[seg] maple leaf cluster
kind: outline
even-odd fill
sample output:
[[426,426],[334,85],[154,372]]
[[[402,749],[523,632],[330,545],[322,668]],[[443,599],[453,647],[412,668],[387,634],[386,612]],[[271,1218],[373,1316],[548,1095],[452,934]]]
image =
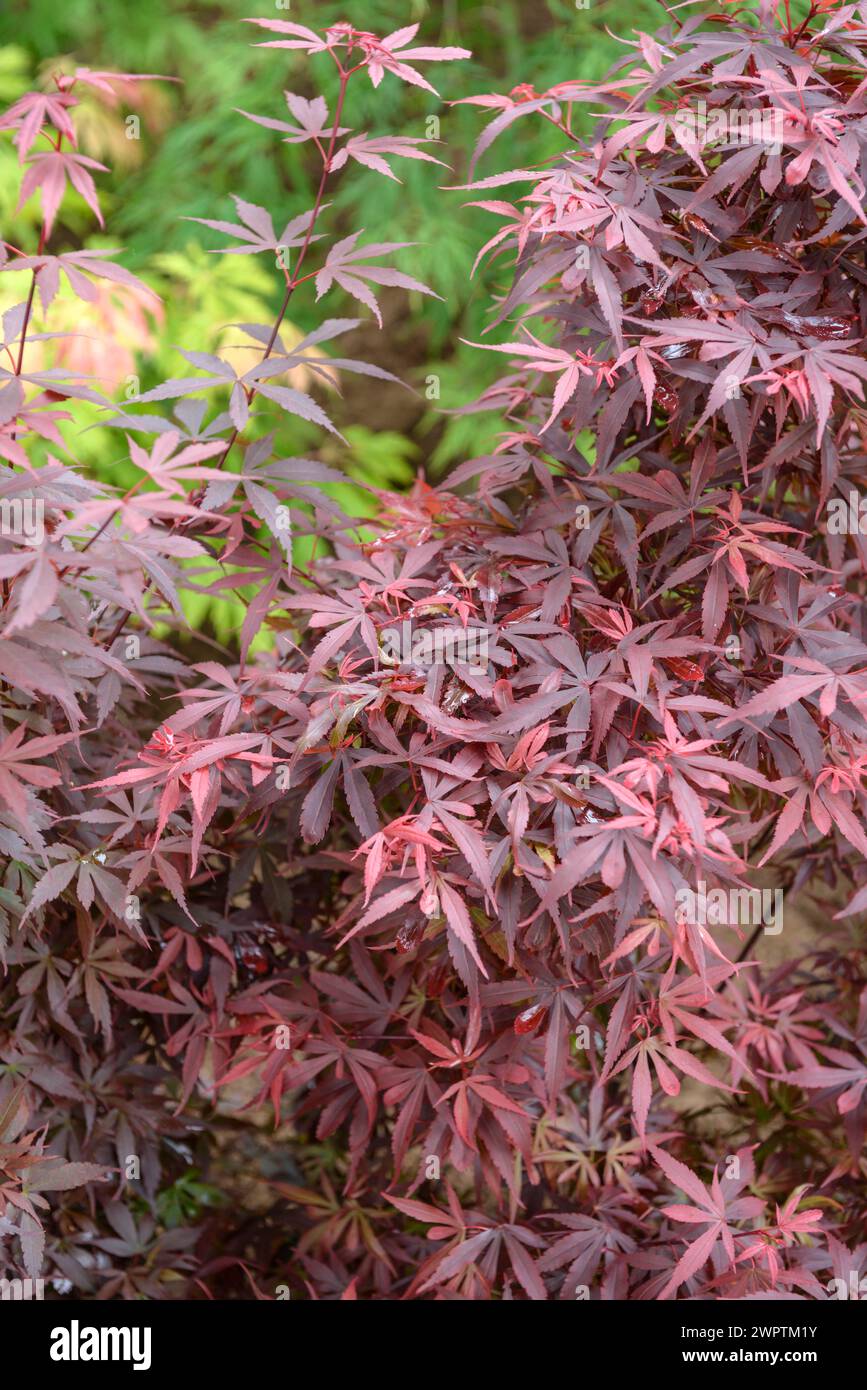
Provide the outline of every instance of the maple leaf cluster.
[[[337,103],[285,94],[291,121],[249,117],[321,158],[315,205],[289,222],[236,197],[237,221],[204,224],[283,269],[284,300],[275,324],[241,326],[263,354],[243,375],[217,355],[182,349],[193,370],[118,407],[64,368],[26,372],[35,295],[49,309],[61,275],[85,297],[95,275],[126,281],[114,260],[46,249],[67,181],[90,202],[96,190],[75,145],[76,85],[112,88],[112,75],[79,70],[51,95],[29,94],[0,119],[29,165],[21,196],[41,191],[45,226],[34,256],[5,245],[0,270],[30,277],[26,300],[3,318],[0,712],[0,845],[9,859],[0,891],[0,1259],[102,1297],[273,1296],[275,1278],[311,1299],[829,1298],[832,1281],[862,1277],[867,1089],[865,535],[829,527],[829,502],[859,493],[865,468],[864,61],[867,31],[859,6],[814,6],[800,28],[768,0],[751,17],[691,18],[639,39],[607,80],[466,99],[497,113],[479,141],[467,189],[529,189],[479,203],[504,222],[482,253],[512,275],[491,319],[511,371],[469,408],[499,412],[505,429],[496,451],[399,496],[368,489],[377,508],[362,534],[327,489],[344,475],[320,460],[278,457],[281,411],[337,433],[319,400],[279,380],[301,364],[323,382],[341,370],[388,377],[374,365],[321,353],[358,321],[331,317],[289,351],[279,331],[292,295],[310,281],[320,299],[339,289],[381,317],[372,284],[433,293],[379,259],[403,248],[353,233],[322,245],[328,182],[355,162],[393,179],[389,157],[437,161],[415,141],[352,131],[345,97],[355,74],[430,88],[414,64],[468,57],[463,50],[413,47],[416,25],[381,39],[343,23],[320,33],[284,20],[252,20],[282,47],[337,66]],[[173,1227],[164,1198],[184,1161],[214,1165],[206,1134],[239,1092],[292,1130],[293,1169],[268,1180],[273,1204],[250,1238],[225,1210]],[[123,493],[61,459],[66,401],[102,405],[140,479]],[[783,916],[776,964],[763,963],[763,925],[682,911],[685,894],[749,902],[770,877],[785,903],[824,914],[824,930],[806,941]],[[235,657],[190,662],[182,639],[184,588],[244,604]],[[505,127],[526,117],[556,126],[564,152],[541,168],[473,176]],[[679,117],[696,107],[771,116],[780,141],[744,143]],[[408,624],[450,654],[428,661],[385,640]],[[589,140],[572,128],[579,102],[598,122]],[[35,435],[56,451],[37,467],[26,452]],[[293,536],[311,544],[306,567],[293,562]],[[176,401],[171,417],[138,408]]]

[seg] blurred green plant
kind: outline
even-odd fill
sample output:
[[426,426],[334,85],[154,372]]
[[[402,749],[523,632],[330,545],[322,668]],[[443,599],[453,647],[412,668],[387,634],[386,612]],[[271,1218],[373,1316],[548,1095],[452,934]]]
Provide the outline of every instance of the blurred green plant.
[[228,1198],[215,1186],[201,1180],[198,1171],[194,1169],[183,1174],[171,1185],[158,1193],[156,1201],[158,1220],[169,1230],[195,1223],[200,1219],[205,1209],[224,1205]]

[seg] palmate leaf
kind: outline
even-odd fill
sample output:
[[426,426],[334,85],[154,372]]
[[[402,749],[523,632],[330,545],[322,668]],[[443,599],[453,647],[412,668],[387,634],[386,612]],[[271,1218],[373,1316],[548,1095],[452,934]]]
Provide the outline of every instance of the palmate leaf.
[[[324,410],[305,392],[260,379],[264,374],[260,368],[252,368],[240,378],[229,364],[212,355],[182,351],[182,355],[194,365],[211,372],[207,377],[172,379],[149,391],[130,398],[130,403],[135,405],[196,395],[215,387],[230,388],[229,415],[236,429],[243,430],[249,418],[249,403],[246,388],[274,402],[287,413],[316,424],[342,438]],[[272,364],[274,370],[281,373],[287,370],[286,362]]]
[[[371,34],[362,34],[362,45],[365,51],[367,69],[374,87],[378,86],[385,72],[390,72],[411,85],[418,86],[436,94],[435,90],[410,64],[421,61],[452,61],[472,56],[467,49],[435,47],[406,48],[418,30],[419,25],[410,25],[395,31],[380,40]],[[273,48],[303,49],[310,55],[338,45],[354,42],[352,28],[348,25],[334,25],[324,38],[308,28],[288,21],[267,19],[248,19],[247,22],[288,37],[264,42],[258,46]]]
[[187,220],[199,222],[213,230],[232,236],[246,244],[234,247],[222,248],[219,254],[253,254],[264,251],[271,253],[282,251],[319,239],[320,234],[311,232],[312,209],[291,219],[286,225],[280,237],[276,235],[271,215],[264,209],[248,202],[235,195],[231,195],[243,225],[192,217]]
[[329,252],[324,265],[316,276],[317,299],[326,293],[335,283],[372,310],[381,327],[382,321],[378,303],[367,282],[385,286],[398,287],[439,298],[433,290],[401,272],[385,267],[362,264],[368,257],[386,254],[413,244],[384,242],[356,248],[356,243],[363,232],[358,231],[337,242]]
[[19,207],[23,206],[34,193],[39,191],[46,234],[50,234],[67,186],[71,185],[83,198],[101,226],[104,225],[95,184],[90,170],[105,171],[106,166],[85,155],[55,151],[31,156],[29,167],[22,181]]
[[[327,104],[324,97],[319,96],[311,100],[287,91],[283,96],[296,125],[274,119],[250,114],[245,111],[238,111],[246,118],[268,129],[285,132],[285,142],[294,144],[327,137],[332,127]],[[349,132],[346,127],[337,127],[336,136],[341,136]]]
[[152,296],[156,302],[160,297],[148,286],[124,267],[106,258],[120,253],[115,250],[98,250],[83,249],[54,255],[16,256],[3,267],[7,271],[34,271],[36,285],[44,312],[49,310],[58,291],[61,273],[65,277],[71,290],[78,298],[91,302],[97,299],[97,291],[87,276],[93,276]]
[[351,137],[331,160],[329,167],[332,171],[341,168],[351,159],[395,181],[400,182],[384,156],[391,155],[443,165],[442,161],[417,147],[426,141],[421,137],[373,137],[366,134]]

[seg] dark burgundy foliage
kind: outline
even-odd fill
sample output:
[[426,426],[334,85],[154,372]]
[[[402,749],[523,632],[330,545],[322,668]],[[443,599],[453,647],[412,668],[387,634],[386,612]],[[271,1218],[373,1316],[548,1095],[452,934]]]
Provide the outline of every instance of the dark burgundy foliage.
[[[47,249],[67,182],[98,212],[92,162],[75,153],[76,90],[113,77],[81,70],[50,96],[31,94],[3,116],[26,166],[21,196],[41,195],[45,229],[33,256],[6,246],[4,269],[31,272],[29,299],[4,317],[0,495],[44,504],[43,542],[3,536],[0,949],[0,1253],[7,1272],[67,1281],[80,1294],[104,1297],[274,1297],[278,1283],[305,1298],[829,1298],[830,1280],[862,1271],[867,1110],[865,534],[829,526],[830,503],[860,495],[865,468],[867,29],[856,5],[816,4],[799,27],[776,2],[682,22],[631,43],[609,80],[467,99],[494,113],[476,152],[488,164],[497,134],[515,119],[549,120],[561,131],[563,154],[545,168],[469,174],[463,185],[500,223],[486,249],[503,276],[485,349],[504,353],[509,371],[475,406],[505,418],[498,452],[461,465],[444,486],[385,496],[363,534],[323,487],[343,476],[317,460],[276,457],[274,435],[250,431],[250,406],[336,428],[317,400],[281,379],[356,323],[332,316],[289,353],[279,326],[298,285],[340,305],[345,291],[378,317],[377,285],[432,292],[390,266],[398,247],[368,232],[327,240],[320,216],[329,176],[359,160],[388,177],[392,157],[431,158],[417,143],[352,132],[347,87],[364,77],[427,85],[415,65],[467,54],[416,47],[414,27],[382,40],[340,25],[321,36],[291,21],[254,19],[272,47],[297,49],[340,69],[337,108],[291,95],[279,138],[316,141],[324,170],[316,206],[291,224],[236,199],[237,221],[208,221],[236,252],[284,259],[285,301],[276,325],[246,325],[263,358],[240,378],[221,358],[185,350],[192,374],[144,394],[122,418],[141,483],[122,496],[61,459],[64,401],[101,397],[63,369],[28,373],[26,344],[35,292],[49,306],[61,271],[84,298],[95,275],[130,281],[113,260]],[[240,1088],[271,1107],[290,1161],[256,1222],[179,1190],[190,1163],[208,1179],[225,1113],[217,1102]],[[196,583],[195,557],[229,561],[211,591],[241,594],[247,607],[235,662],[187,660],[177,590]],[[680,913],[682,893],[772,884],[786,894],[780,937]],[[475,633],[485,660],[386,661],[382,633],[408,620],[421,632]],[[708,135],[687,120],[699,105],[774,120],[781,144]],[[310,568],[292,567],[287,512],[295,534],[318,539]],[[600,116],[589,142],[571,133],[577,103]],[[327,368],[386,375],[373,366],[328,355]],[[137,405],[178,400],[174,416],[137,415]],[[34,435],[56,449],[40,467],[27,461]],[[824,914],[821,933],[796,924],[812,903]]]

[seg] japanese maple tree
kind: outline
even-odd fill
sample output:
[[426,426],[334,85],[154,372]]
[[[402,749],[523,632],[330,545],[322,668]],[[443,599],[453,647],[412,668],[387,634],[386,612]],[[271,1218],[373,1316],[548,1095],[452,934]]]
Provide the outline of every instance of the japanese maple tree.
[[[353,130],[351,92],[360,79],[430,88],[427,63],[469,57],[462,49],[417,47],[415,25],[381,38],[343,23],[320,33],[285,19],[252,19],[266,45],[337,67],[337,102],[286,93],[287,118],[248,117],[322,162],[315,205],[292,220],[235,198],[235,220],[206,219],[227,254],[262,255],[286,281],[276,322],[239,326],[261,351],[252,368],[181,345],[191,371],[118,407],[66,368],[30,369],[34,302],[49,310],[61,276],[85,299],[96,276],[133,283],[110,255],[49,249],[67,184],[99,214],[93,164],[76,149],[76,92],[120,79],[83,68],[3,115],[23,162],[22,197],[41,196],[44,230],[33,253],[4,244],[0,270],[27,274],[26,300],[3,317],[0,834],[7,865],[0,893],[0,1250],[8,1268],[102,1297],[292,1297],[500,1299],[824,1298],[864,1266],[864,1140],[867,1123],[865,532],[858,522],[867,455],[865,189],[867,19],[862,6],[814,3],[799,22],[779,0],[710,15],[679,7],[655,35],[637,35],[608,79],[463,98],[493,115],[459,184],[499,225],[484,249],[501,279],[485,344],[508,370],[471,408],[503,419],[498,449],[399,495],[369,489],[377,513],[361,527],[329,490],[344,474],[316,458],[279,457],[281,414],[338,432],[317,396],[286,382],[300,364],[321,384],[345,372],[389,374],[332,350],[358,320],[332,317],[290,347],[280,333],[293,295],[354,300],[381,322],[376,286],[433,293],[390,262],[401,246],[329,223],[329,186],[356,162],[392,179],[402,158],[440,162],[419,139]],[[237,1091],[271,1108],[295,1170],[269,1179],[270,1208],[251,1225],[220,1209],[173,1221],[185,1159],[219,1184],[216,1136]],[[139,480],[124,493],[70,460],[59,425],[76,399],[107,407]],[[817,904],[825,927],[811,936],[784,919],[771,963],[758,925],[682,912],[683,897],[707,889],[742,901],[770,880],[789,906]],[[236,650],[222,660],[189,660],[180,596],[187,587],[244,603]],[[563,149],[543,166],[486,173],[498,135],[518,119],[554,125]],[[405,625],[430,638],[431,661],[383,641]],[[44,518],[44,534],[25,535],[26,501]],[[594,120],[589,137],[575,132],[577,108]]]

